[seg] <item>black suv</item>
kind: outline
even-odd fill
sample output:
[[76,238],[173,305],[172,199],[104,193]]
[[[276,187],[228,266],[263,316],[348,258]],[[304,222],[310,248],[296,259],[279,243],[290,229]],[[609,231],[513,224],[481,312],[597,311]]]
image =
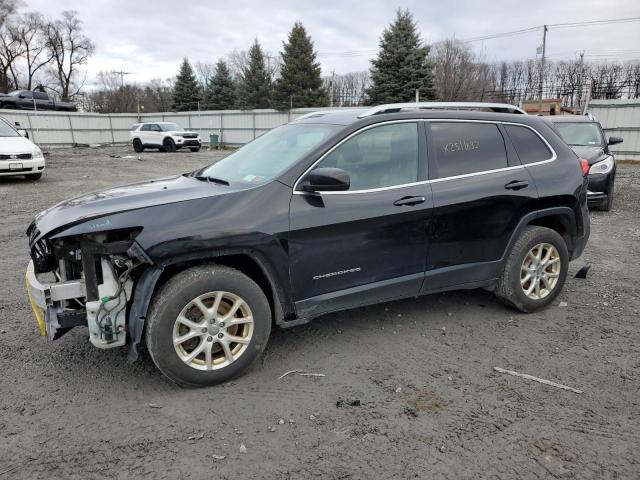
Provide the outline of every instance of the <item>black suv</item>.
[[486,108],[509,113],[432,109],[433,104],[379,106],[368,111],[317,112],[272,130],[218,162],[194,172],[84,195],[61,203],[39,214],[28,229],[32,260],[27,271],[28,293],[43,335],[55,339],[75,325],[88,325],[90,342],[101,349],[129,344],[130,357],[136,358],[138,344],[144,340],[158,369],[181,385],[208,385],[227,380],[247,368],[265,348],[273,324],[286,328],[329,312],[445,290],[483,288],[493,290],[498,298],[524,312],[536,311],[552,302],[564,285],[569,261],[581,255],[589,235],[586,168],[546,121],[497,104]]
[[623,138],[612,136],[605,140],[605,136],[601,126],[591,115],[577,116],[566,116],[544,117],[551,121],[559,135],[568,143],[579,157],[587,160],[590,166],[589,177],[588,203],[590,207],[606,211],[610,211],[612,207],[614,198],[614,186],[616,171],[616,161],[608,146],[623,143]]

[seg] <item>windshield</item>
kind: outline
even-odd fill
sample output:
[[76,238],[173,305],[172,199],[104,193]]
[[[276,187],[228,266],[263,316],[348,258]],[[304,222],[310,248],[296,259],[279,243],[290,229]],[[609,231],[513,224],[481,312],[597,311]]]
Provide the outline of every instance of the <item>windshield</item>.
[[11,126],[4,121],[5,120],[0,119],[0,137],[16,137],[20,136]]
[[184,128],[175,123],[161,123],[159,125],[162,131],[168,132],[169,131],[184,131]]
[[261,183],[272,179],[297,162],[332,134],[343,127],[338,125],[320,124],[288,124],[274,129],[263,135],[211,166],[200,172],[200,176],[212,177],[232,182]]
[[572,146],[602,146],[604,143],[601,131],[598,125],[594,123],[579,122],[573,123],[557,122],[555,126],[560,135],[565,142]]

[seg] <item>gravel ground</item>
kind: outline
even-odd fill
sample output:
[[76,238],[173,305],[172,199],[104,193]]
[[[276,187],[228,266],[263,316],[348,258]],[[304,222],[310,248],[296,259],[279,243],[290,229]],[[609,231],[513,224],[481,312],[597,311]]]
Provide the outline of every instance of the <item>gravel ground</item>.
[[[108,157],[112,153],[131,154],[124,146],[99,149],[57,150],[48,157],[48,174],[39,182],[0,179],[0,243],[4,247],[0,265],[0,480],[6,478],[341,478],[516,478],[637,479],[640,474],[640,289],[640,166],[622,165],[618,169],[616,205],[611,213],[593,212],[591,240],[583,257],[571,264],[570,276],[557,302],[542,312],[526,315],[505,308],[484,291],[451,292],[328,315],[303,327],[274,331],[264,358],[237,381],[209,389],[187,390],[175,386],[158,373],[147,355],[130,365],[123,350],[100,351],[89,344],[86,329],[78,327],[54,343],[40,337],[24,293],[23,273],[29,257],[24,231],[35,213],[69,196],[94,189],[194,169],[220,156],[215,152],[163,154],[144,153],[141,160]],[[581,395],[493,371],[494,365],[531,374],[584,390]],[[280,375],[294,369],[323,373],[324,377]],[[593,265],[584,281],[572,276],[585,262]]]

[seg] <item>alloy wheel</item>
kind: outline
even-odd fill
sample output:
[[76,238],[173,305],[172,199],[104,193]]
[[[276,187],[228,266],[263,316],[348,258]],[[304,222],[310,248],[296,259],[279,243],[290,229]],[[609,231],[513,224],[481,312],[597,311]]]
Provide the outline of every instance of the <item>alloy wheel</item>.
[[190,367],[200,370],[216,370],[226,367],[238,359],[247,349],[252,337],[254,328],[254,320],[250,307],[244,299],[233,293],[221,291],[216,291],[203,294],[192,300],[184,307],[174,322],[172,339],[175,350],[181,360]]
[[560,255],[556,247],[549,243],[540,243],[531,248],[523,260],[520,272],[520,281],[521,287],[528,298],[535,300],[539,300],[545,298],[553,291],[557,284],[560,274],[561,264]]

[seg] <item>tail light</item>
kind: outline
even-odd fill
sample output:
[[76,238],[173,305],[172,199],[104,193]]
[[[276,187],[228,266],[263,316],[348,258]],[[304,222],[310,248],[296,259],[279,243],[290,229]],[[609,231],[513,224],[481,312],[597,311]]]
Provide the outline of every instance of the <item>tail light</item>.
[[579,160],[581,165],[583,176],[585,176],[589,173],[590,167],[590,166],[587,160],[583,159],[581,159]]

